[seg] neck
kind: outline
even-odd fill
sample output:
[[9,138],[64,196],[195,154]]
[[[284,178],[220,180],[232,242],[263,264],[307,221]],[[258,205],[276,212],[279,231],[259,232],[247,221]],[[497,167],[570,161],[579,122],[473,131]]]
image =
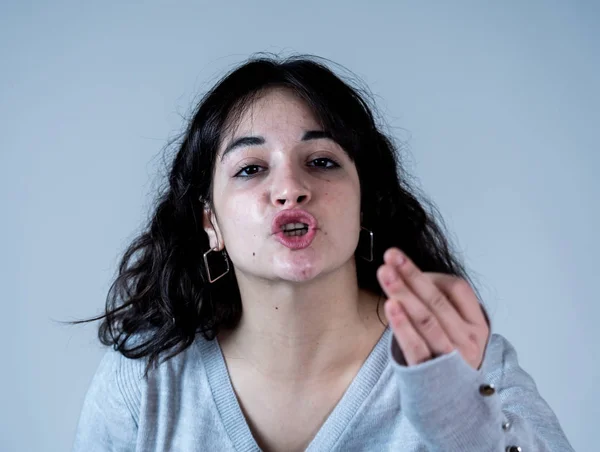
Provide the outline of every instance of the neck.
[[236,274],[242,298],[243,314],[240,323],[235,329],[219,335],[219,344],[231,359],[249,364],[270,379],[287,382],[326,378],[330,375],[338,375],[365,358],[383,331],[386,321],[383,311],[383,300],[378,304],[378,296],[358,288],[355,266],[353,262],[337,271],[306,283],[275,282],[248,278],[243,274]]

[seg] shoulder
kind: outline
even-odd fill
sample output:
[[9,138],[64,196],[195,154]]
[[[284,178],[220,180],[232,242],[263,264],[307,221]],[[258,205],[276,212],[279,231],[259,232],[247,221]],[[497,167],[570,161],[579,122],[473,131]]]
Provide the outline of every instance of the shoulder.
[[[209,353],[214,352],[214,345],[198,334],[190,345],[170,358],[170,350],[160,353],[158,362],[154,365],[148,366],[149,356],[135,359],[127,357],[122,353],[112,348],[107,349],[102,358],[94,377],[93,386],[109,391],[122,400],[133,416],[137,418],[141,401],[149,387],[159,389],[164,386],[174,385],[187,374],[196,373],[203,364]],[[142,338],[136,337],[128,341],[128,347],[142,343]]]
[[108,348],[102,357],[85,396],[77,427],[73,451],[118,450],[122,446],[123,450],[135,443],[136,433],[139,421],[139,416],[142,380],[144,371],[144,363],[140,360],[131,360],[112,348]]
[[98,404],[103,403],[121,411],[128,411],[136,422],[139,412],[139,408],[144,381],[144,375],[146,363],[146,359],[130,359],[111,347],[106,350],[101,360],[94,376],[89,390],[88,397],[97,400]]
[[[167,360],[160,359],[158,366],[147,368],[148,357],[132,360],[113,348],[107,349],[101,359],[85,397],[77,429],[73,451],[132,450],[135,446],[139,429],[157,424],[160,413],[168,413],[179,408],[172,406],[178,397],[190,404],[195,397],[206,397],[208,393],[202,377],[203,360],[198,346],[208,342],[202,337],[197,336],[189,347]],[[213,351],[218,350],[213,343]]]
[[178,352],[174,356],[168,357],[175,351],[169,350],[162,353],[157,364],[149,369],[147,377],[148,383],[157,382],[165,383],[167,381],[177,380],[189,374],[193,374],[198,375],[207,362],[214,354],[218,353],[218,347],[214,340],[210,341],[206,339],[200,334],[196,334],[192,342],[184,349]]

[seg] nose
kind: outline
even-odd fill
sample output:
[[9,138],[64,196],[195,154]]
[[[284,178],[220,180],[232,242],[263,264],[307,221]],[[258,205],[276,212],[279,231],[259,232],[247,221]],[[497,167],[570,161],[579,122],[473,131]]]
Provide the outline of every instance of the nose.
[[272,187],[271,196],[272,203],[277,207],[285,206],[290,208],[299,205],[305,205],[311,198],[311,191],[307,182],[303,177],[301,169],[293,168],[281,168],[279,173],[274,179]]

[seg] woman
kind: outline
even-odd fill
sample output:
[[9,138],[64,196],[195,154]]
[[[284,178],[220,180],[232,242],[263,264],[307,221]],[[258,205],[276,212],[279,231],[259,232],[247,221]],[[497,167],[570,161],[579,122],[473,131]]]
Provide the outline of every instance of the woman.
[[280,61],[274,58],[253,58],[227,75],[202,99],[174,159],[168,186],[146,231],[127,249],[109,296],[99,333],[102,343],[114,346],[103,359],[86,396],[74,446],[75,451],[234,451],[258,450],[275,451],[425,451],[563,451],[572,450],[554,414],[537,391],[534,381],[518,364],[515,350],[503,336],[491,333],[489,320],[464,270],[435,221],[415,198],[390,140],[379,130],[363,96],[316,59],[295,57]]

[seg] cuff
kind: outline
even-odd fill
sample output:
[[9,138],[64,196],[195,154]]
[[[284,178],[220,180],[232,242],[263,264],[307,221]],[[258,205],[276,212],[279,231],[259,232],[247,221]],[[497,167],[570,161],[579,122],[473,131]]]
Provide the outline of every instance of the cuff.
[[392,366],[399,386],[401,410],[431,450],[492,451],[502,450],[503,438],[503,416],[500,401],[493,385],[486,383],[482,370],[475,370],[465,361],[457,350],[417,365],[408,366],[393,334],[391,334],[390,349]]

